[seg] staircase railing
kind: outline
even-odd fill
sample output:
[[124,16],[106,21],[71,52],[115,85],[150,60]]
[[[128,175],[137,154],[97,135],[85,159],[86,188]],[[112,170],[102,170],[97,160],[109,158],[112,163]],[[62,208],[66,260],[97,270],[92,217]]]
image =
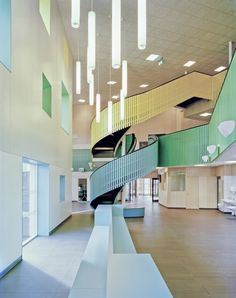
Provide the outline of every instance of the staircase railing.
[[113,190],[123,186],[123,185],[146,175],[153,171],[156,168],[158,160],[158,139],[151,144],[143,148],[137,150],[110,162],[97,169],[90,177],[91,190],[90,197],[91,201],[100,196]]
[[[207,75],[202,73],[194,72],[176,79],[147,92],[134,96],[130,97],[125,100],[125,116],[124,120],[120,120],[120,102],[113,104],[113,116],[112,131],[113,133],[125,128],[145,121],[175,106],[188,99],[195,97],[211,100],[215,100],[217,97],[224,76],[218,74],[214,76]],[[107,107],[101,113],[101,119],[100,123],[96,123],[96,120],[94,119],[91,126],[91,141],[92,147],[99,141],[108,135],[109,135],[107,127]]]

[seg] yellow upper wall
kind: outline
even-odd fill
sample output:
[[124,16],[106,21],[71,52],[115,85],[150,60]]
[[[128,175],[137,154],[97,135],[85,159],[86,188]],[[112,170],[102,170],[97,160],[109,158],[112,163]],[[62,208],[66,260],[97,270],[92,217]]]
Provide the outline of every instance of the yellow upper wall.
[[[139,95],[133,96],[125,100],[125,119],[120,122],[120,103],[113,104],[113,133],[119,130],[147,120],[171,108],[192,97],[197,97],[211,100],[215,100],[218,95],[224,76],[217,74],[216,76],[212,76],[196,72],[194,72],[174,80],[154,89]],[[94,119],[91,126],[91,144],[94,145],[108,134],[107,129],[107,108],[101,112],[101,119],[100,123],[96,123],[96,120]]]

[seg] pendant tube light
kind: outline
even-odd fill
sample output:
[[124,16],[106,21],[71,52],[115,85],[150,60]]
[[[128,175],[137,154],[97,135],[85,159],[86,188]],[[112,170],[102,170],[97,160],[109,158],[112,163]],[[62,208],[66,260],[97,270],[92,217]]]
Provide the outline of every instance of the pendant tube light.
[[100,121],[100,106],[101,98],[100,94],[97,93],[96,96],[96,122],[99,123]]
[[128,96],[127,95],[127,85],[128,73],[127,60],[123,60],[122,63],[122,88],[124,97]]
[[125,115],[124,104],[124,98],[125,100],[124,94],[122,88],[120,91],[120,120],[124,120]]
[[112,0],[112,67],[115,69],[120,68],[121,60],[121,0]]
[[110,99],[108,102],[108,133],[112,133],[112,102]]
[[94,11],[89,11],[88,16],[88,67],[92,69],[93,70],[95,69],[96,57],[95,58],[96,52],[96,15]]
[[92,73],[91,78],[91,82],[89,84],[89,103],[91,106],[94,105],[94,77]]
[[80,24],[80,0],[71,0],[71,26],[74,28],[79,28]]
[[76,63],[76,94],[80,94],[81,92],[81,63],[82,62],[78,61]]
[[138,47],[140,50],[144,50],[146,47],[146,0],[138,0]]

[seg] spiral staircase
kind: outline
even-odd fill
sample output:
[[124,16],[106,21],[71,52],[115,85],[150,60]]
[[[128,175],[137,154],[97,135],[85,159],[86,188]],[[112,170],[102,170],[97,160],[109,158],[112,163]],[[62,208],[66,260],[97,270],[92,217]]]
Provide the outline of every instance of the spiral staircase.
[[[120,108],[119,103],[113,104],[113,129],[112,134],[107,134],[107,109],[103,110],[101,114],[101,123],[96,123],[95,119],[91,125],[92,152],[94,156],[102,156],[106,147],[110,149],[112,155],[114,155],[122,138],[131,126],[145,121],[189,99],[196,98],[211,100],[216,96],[217,100],[214,111],[208,124],[178,132],[162,136],[152,142],[142,149],[135,150],[135,136],[132,135],[132,144],[124,156],[119,157],[97,169],[93,173],[90,178],[91,194],[91,207],[96,208],[98,204],[110,204],[114,203],[116,196],[125,184],[144,176],[155,170],[157,166],[165,167],[174,166],[190,166],[204,163],[202,157],[208,155],[208,163],[214,161],[236,141],[236,129],[227,137],[222,136],[217,128],[220,123],[229,120],[236,122],[236,60],[235,54],[225,77],[224,82],[217,82],[217,76],[210,76],[203,74],[194,72],[190,74],[179,78],[153,90],[147,92],[127,99],[125,103],[125,120],[119,121],[119,112]],[[207,153],[207,147],[212,144],[217,144],[217,150],[212,154]]]

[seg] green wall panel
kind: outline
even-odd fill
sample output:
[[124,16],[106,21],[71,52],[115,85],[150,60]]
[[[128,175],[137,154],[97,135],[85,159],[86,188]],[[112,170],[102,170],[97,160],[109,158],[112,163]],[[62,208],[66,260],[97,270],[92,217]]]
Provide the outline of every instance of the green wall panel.
[[52,88],[49,82],[44,74],[42,74],[42,107],[45,112],[51,117],[52,115]]
[[187,165],[202,164],[202,156],[207,154],[208,134],[208,126],[206,125],[201,126],[174,133],[167,135],[159,137],[159,161],[158,165],[167,167],[168,166],[182,166]]
[[212,156],[212,159],[216,158],[218,154],[220,154],[233,143],[236,141],[236,129],[232,134],[226,138],[221,135],[217,128],[220,123],[227,120],[232,120],[236,121],[236,55],[234,55],[232,62],[225,78],[225,80],[218,98],[213,114],[209,123],[209,145],[218,145],[219,150]]
[[63,82],[61,82],[61,125],[64,130],[68,133],[69,133],[70,127],[70,105],[69,94]]
[[79,168],[84,168],[86,172],[87,171],[91,171],[89,167],[88,163],[92,161],[92,157],[91,152],[89,149],[77,149],[72,151],[72,159],[73,163],[72,168],[73,166],[73,171],[78,171]]
[[44,24],[49,35],[50,35],[50,29],[51,13],[51,0],[39,0],[39,11],[42,18]]
[[213,155],[209,156],[209,162],[214,160],[231,145],[236,141],[236,128],[232,134],[225,138],[220,133],[217,127],[221,122],[231,120],[236,121],[236,56],[235,53],[226,76],[219,95],[211,118],[209,124],[160,137],[159,146],[159,166],[186,166],[199,164],[203,164],[202,157],[204,155],[208,155],[207,148],[208,145],[216,145],[218,148]]

